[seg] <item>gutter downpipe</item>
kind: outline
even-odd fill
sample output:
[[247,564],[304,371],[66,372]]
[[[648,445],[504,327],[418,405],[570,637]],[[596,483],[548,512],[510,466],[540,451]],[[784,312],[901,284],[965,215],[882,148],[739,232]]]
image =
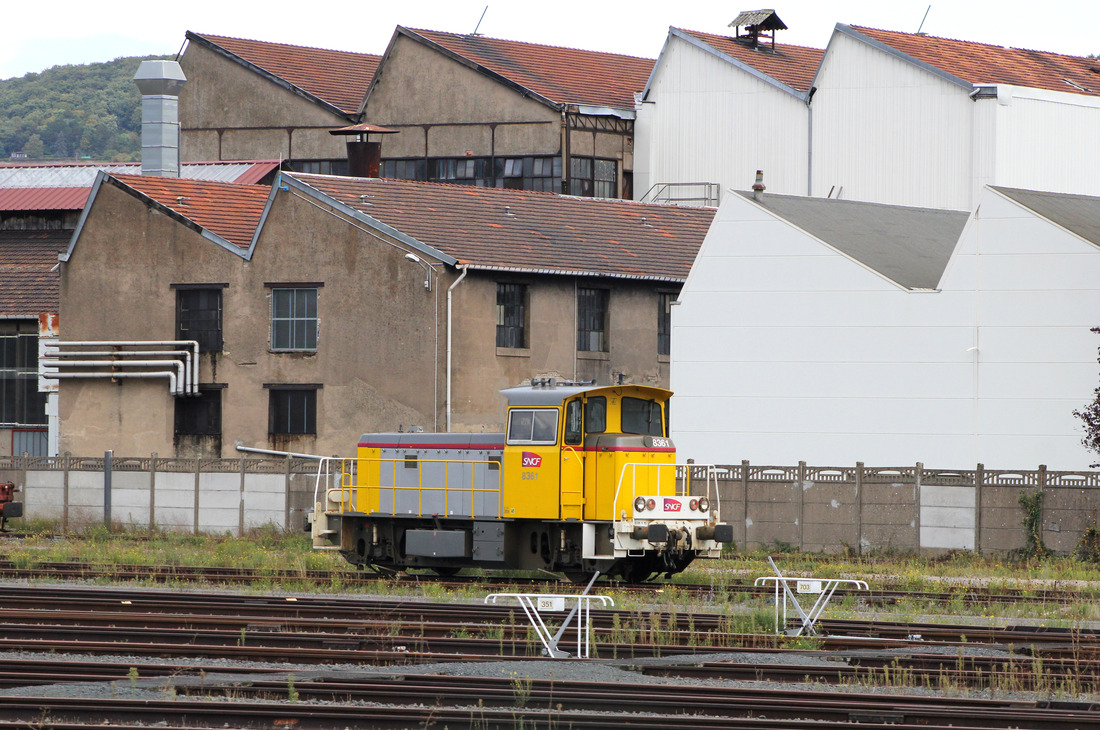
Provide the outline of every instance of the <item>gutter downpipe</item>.
[[464,279],[468,272],[468,263],[459,267],[462,271],[461,275],[451,284],[447,291],[447,333],[446,356],[446,432],[450,434],[452,427],[452,342],[453,338],[452,313],[452,292]]

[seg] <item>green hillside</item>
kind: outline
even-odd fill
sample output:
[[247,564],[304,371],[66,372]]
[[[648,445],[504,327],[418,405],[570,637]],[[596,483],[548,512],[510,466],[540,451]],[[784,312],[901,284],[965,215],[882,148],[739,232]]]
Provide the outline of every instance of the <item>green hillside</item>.
[[19,78],[0,80],[0,161],[11,161],[12,153],[25,153],[27,161],[52,161],[84,159],[88,161],[134,161],[140,158],[140,94],[132,78],[142,60],[161,57],[125,57],[102,63],[56,66],[40,73],[31,73]]

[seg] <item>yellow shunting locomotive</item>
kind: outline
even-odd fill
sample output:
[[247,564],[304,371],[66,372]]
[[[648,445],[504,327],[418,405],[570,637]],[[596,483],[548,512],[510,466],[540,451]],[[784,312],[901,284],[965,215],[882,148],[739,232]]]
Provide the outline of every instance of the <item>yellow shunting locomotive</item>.
[[318,489],[309,525],[316,548],[338,550],[353,564],[386,571],[425,567],[447,576],[467,567],[554,571],[579,580],[599,573],[632,581],[681,571],[697,557],[718,557],[723,542],[732,542],[732,525],[721,523],[713,470],[676,464],[675,448],[668,435],[668,390],[640,385],[583,386],[545,382],[504,390],[508,405],[505,433],[485,434],[376,433],[361,436],[357,458],[342,460],[341,486]]

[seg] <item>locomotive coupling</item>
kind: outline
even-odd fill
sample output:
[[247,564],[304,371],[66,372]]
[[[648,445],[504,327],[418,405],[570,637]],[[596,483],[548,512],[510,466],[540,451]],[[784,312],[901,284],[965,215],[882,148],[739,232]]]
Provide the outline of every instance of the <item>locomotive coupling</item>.
[[643,526],[635,526],[631,533],[631,537],[636,540],[647,540],[653,543],[658,543],[667,542],[669,538],[669,530],[667,525],[663,523],[654,523]]
[[733,524],[702,525],[696,529],[696,538],[701,541],[706,540],[712,540],[721,543],[729,543],[733,542]]

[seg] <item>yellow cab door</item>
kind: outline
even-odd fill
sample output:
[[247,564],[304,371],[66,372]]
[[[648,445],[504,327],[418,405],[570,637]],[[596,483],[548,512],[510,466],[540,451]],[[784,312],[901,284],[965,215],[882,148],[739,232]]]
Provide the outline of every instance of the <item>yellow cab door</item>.
[[559,514],[560,448],[558,444],[560,407],[515,407],[509,409],[504,456],[503,503],[505,507],[505,517],[539,519],[557,519]]
[[565,407],[561,454],[561,519],[583,519],[585,502],[585,453],[583,449],[584,434],[583,425],[583,416],[584,400],[579,396],[566,402]]
[[[608,397],[604,395],[586,397],[584,408],[584,448],[585,500],[584,515],[585,519],[611,519],[602,513],[609,511],[601,508],[598,491],[600,487],[600,472],[609,470],[601,463],[614,456],[613,454],[601,453],[596,445],[596,439],[608,430]],[[607,479],[606,475],[602,478]]]

